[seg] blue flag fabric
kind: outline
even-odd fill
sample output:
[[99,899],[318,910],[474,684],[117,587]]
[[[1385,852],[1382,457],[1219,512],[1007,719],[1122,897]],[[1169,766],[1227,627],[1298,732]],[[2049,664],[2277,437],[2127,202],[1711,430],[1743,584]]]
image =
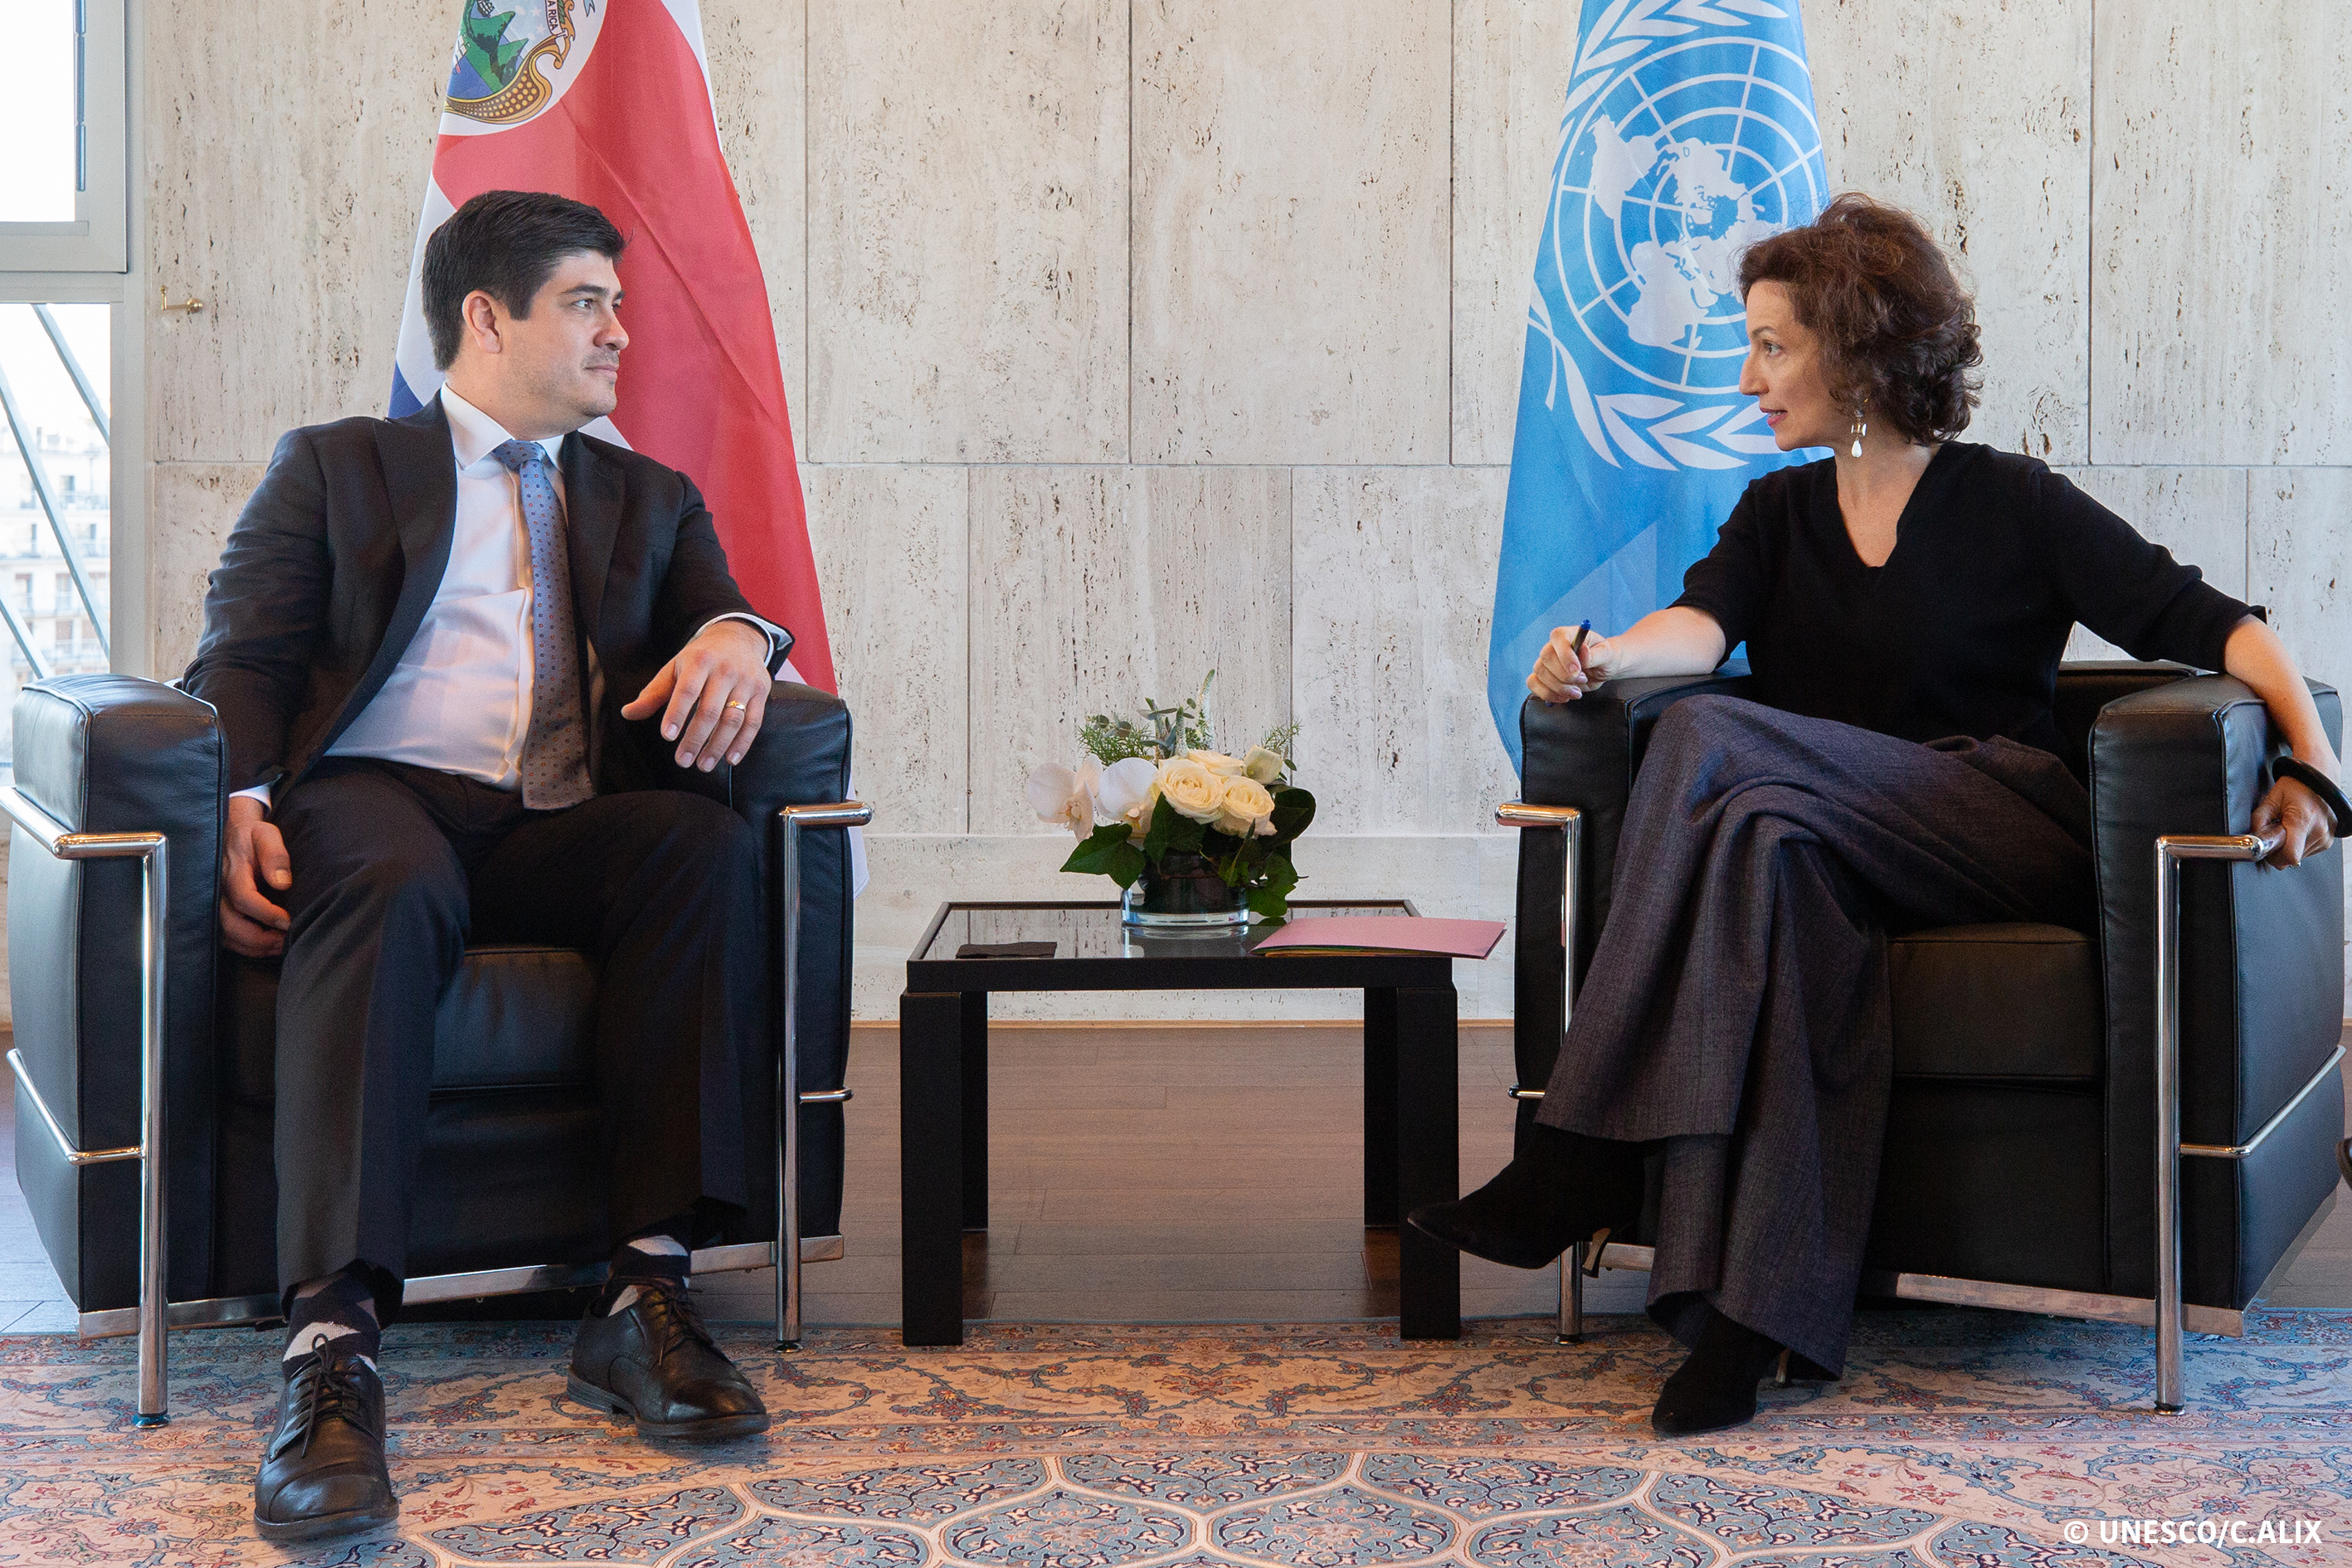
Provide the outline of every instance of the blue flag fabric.
[[1753,477],[1819,452],[1779,453],[1755,403],[1736,391],[1748,341],[1737,273],[1741,251],[1755,241],[1811,220],[1826,202],[1826,178],[1797,0],[1584,0],[1536,268],[1497,578],[1488,677],[1489,709],[1516,769],[1521,763],[1517,719],[1528,673],[1553,627],[1589,619],[1608,636],[1678,596],[1684,571],[1712,547],[1719,525]]

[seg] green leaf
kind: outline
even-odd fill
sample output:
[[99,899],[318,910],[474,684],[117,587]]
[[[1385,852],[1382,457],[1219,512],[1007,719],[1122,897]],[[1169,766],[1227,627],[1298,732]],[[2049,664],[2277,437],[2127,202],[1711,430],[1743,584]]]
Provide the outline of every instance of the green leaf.
[[1316,812],[1316,803],[1312,795],[1304,789],[1287,787],[1274,792],[1275,808],[1270,816],[1276,830],[1269,842],[1275,847],[1286,846],[1302,835],[1313,819]]
[[1143,851],[1129,842],[1123,842],[1112,852],[1109,874],[1123,892],[1131,887],[1142,875],[1147,864]]
[[1177,825],[1184,820],[1163,795],[1157,801],[1142,848],[1149,862],[1157,866],[1168,850]]
[[1286,897],[1296,887],[1300,879],[1291,859],[1286,851],[1270,857],[1265,868],[1263,887]]
[[1269,920],[1279,921],[1287,917],[1287,891],[1267,885],[1253,890],[1248,899],[1248,908],[1253,911]]
[[1061,869],[1070,873],[1113,875],[1115,851],[1128,844],[1130,831],[1125,824],[1115,824],[1097,828],[1090,836],[1076,846]]
[[1187,817],[1169,807],[1172,819],[1168,846],[1171,851],[1198,853],[1204,852],[1207,832],[1205,825]]

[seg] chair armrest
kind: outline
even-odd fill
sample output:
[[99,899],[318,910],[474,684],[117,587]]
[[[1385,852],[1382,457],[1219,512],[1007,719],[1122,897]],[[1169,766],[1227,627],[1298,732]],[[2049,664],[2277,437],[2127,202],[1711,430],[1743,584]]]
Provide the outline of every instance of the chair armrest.
[[[2259,697],[2226,675],[2172,680],[2107,702],[2092,725],[2088,758],[2106,1027],[2106,1144],[2110,1258],[2117,1289],[2146,1295],[2153,1284],[2154,1042],[2158,836],[2242,834],[2264,789],[2263,764],[2284,749]],[[2184,866],[2180,881],[2182,1138],[2189,1142],[2241,1145],[2308,1082],[2337,1044],[2344,993],[2343,854],[2332,851],[2289,871],[2209,861]],[[2206,1302],[2240,1295],[2232,1280],[2199,1278],[2192,1255],[2189,1299]],[[2326,731],[2340,744],[2341,706],[2333,688],[2310,682]]]
[[[1713,674],[1609,680],[1574,702],[1550,705],[1530,697],[1523,706],[1521,798],[1529,805],[1577,807],[1582,822],[1576,973],[1580,982],[1608,912],[1615,849],[1634,774],[1658,718],[1677,700],[1704,693],[1739,695],[1748,687],[1746,666],[1734,663]],[[1547,827],[1523,827],[1517,868],[1514,996],[1515,1049],[1520,1085],[1535,1089],[1547,1080],[1558,1051],[1566,1003],[1559,914],[1564,870],[1562,829]]]
[[[193,1298],[210,1294],[212,1184],[215,1158],[214,1008],[217,879],[226,758],[215,712],[207,704],[150,680],[106,673],[50,677],[19,693],[12,712],[15,783],[21,795],[71,833],[163,832],[167,839],[166,981],[166,1191],[172,1210],[184,1218],[169,1231],[170,1289]],[[9,965],[16,1044],[42,1098],[80,1149],[125,1147],[140,1142],[142,868],[131,859],[55,860],[19,829],[14,835],[8,878]],[[128,1303],[135,1295],[138,1219],[134,1184],[104,1167],[76,1171],[64,1163],[34,1118],[18,1118],[17,1168],[46,1247],[71,1297],[84,1308]]]
[[[850,793],[852,716],[841,698],[804,685],[779,681],[772,687],[760,732],[743,761],[727,770],[730,804],[759,834],[772,942],[782,942],[782,808],[846,801]],[[854,953],[854,894],[847,834],[804,829],[799,836],[800,918],[795,1016],[795,1089],[803,1094],[840,1090],[846,1072]],[[803,1104],[799,1112],[801,1222],[803,1236],[838,1234],[845,1128],[840,1106]],[[772,1234],[772,1200],[755,1205],[744,1239]],[[781,963],[772,976],[778,1047],[782,1047]],[[774,1084],[746,1084],[745,1094],[772,1100]],[[773,1148],[763,1139],[754,1148]]]

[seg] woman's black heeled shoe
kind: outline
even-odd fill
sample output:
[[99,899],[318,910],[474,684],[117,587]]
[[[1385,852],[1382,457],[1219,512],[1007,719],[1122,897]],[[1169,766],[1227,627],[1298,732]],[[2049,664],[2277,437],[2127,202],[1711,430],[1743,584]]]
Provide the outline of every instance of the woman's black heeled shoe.
[[1532,1269],[1545,1267],[1573,1246],[1598,1233],[1628,1234],[1638,1220],[1643,1195],[1643,1164],[1639,1146],[1570,1133],[1538,1124],[1533,1128],[1524,1150],[1490,1182],[1461,1200],[1423,1205],[1408,1215],[1409,1225],[1472,1256],[1511,1267]]
[[1783,1349],[1772,1340],[1710,1309],[1707,1322],[1688,1358],[1666,1383],[1652,1412],[1652,1425],[1661,1436],[1682,1437],[1744,1425],[1756,1416],[1758,1384],[1778,1362]]

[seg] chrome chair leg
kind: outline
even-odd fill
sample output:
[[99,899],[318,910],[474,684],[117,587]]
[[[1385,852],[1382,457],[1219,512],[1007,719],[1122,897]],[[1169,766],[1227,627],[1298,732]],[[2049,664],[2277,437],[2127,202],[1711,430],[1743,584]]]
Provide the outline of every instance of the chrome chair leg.
[[782,836],[782,1023],[776,1080],[778,1233],[774,1247],[777,1349],[797,1351],[803,1333],[802,1238],[799,1208],[799,1108],[804,1104],[846,1101],[851,1097],[846,1089],[803,1094],[799,1090],[796,1057],[801,909],[801,834],[804,829],[857,827],[872,821],[872,807],[858,802],[787,805],[779,812]]
[[168,1424],[165,1145],[168,844],[163,832],[72,833],[12,786],[0,785],[0,808],[44,853],[67,861],[134,857],[142,861],[141,1125],[139,1144],[119,1149],[84,1152],[74,1146],[42,1099],[18,1048],[7,1051],[7,1059],[21,1088],[69,1164],[76,1167],[135,1160],[140,1163],[140,1259],[137,1315],[138,1394],[134,1426],[151,1427]]
[[[1573,1013],[1574,958],[1578,942],[1579,881],[1582,823],[1580,811],[1573,807],[1542,806],[1514,800],[1497,806],[1496,820],[1502,826],[1559,828],[1563,837],[1563,882],[1560,909],[1560,941],[1563,967],[1563,1036]],[[1582,1242],[1565,1251],[1559,1258],[1556,1332],[1557,1343],[1580,1343],[1582,1337]],[[1509,1091],[1514,1101],[1541,1101],[1545,1091],[1516,1086]]]
[[2276,847],[2277,840],[2250,836],[2170,836],[2156,839],[2156,1039],[2155,1043],[2157,1280],[2155,1304],[2157,1369],[2156,1414],[2179,1415],[2185,1403],[2183,1354],[2184,1303],[2181,1256],[2180,1159],[2184,1156],[2243,1160],[2335,1069],[2344,1052],[2340,1046],[2320,1070],[2247,1144],[2231,1146],[2183,1144],[2180,1138],[2180,865],[2183,860],[2260,861]]

